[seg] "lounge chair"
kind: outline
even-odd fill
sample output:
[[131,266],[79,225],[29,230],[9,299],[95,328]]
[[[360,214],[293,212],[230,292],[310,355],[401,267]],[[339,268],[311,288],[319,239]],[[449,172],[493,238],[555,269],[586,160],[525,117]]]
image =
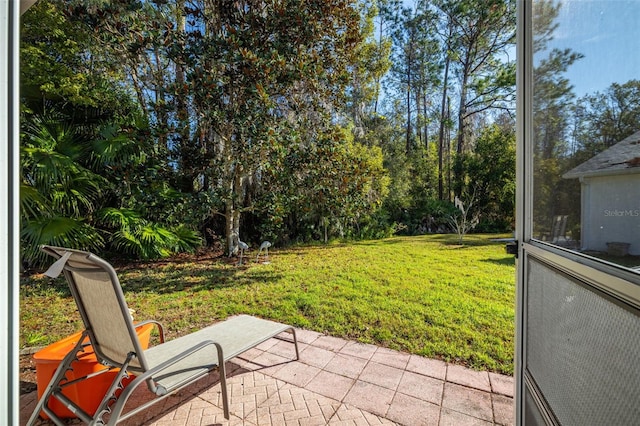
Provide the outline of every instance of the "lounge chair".
[[[54,278],[63,272],[66,278],[84,324],[85,329],[75,348],[63,359],[39,401],[28,423],[32,425],[42,411],[57,424],[63,424],[61,419],[48,407],[48,401],[53,397],[61,402],[79,418],[88,424],[104,424],[103,416],[109,414],[107,425],[113,425],[128,418],[215,370],[219,369],[224,415],[229,420],[229,405],[226,381],[225,362],[269,339],[285,331],[292,333],[295,350],[295,360],[299,359],[298,346],[294,328],[290,326],[246,315],[237,316],[167,342],[160,324],[149,320],[159,326],[160,334],[160,343],[147,349],[142,348],[135,330],[143,323],[134,324],[115,271],[109,263],[92,253],[58,247],[42,246],[43,251],[58,259],[45,274]],[[90,342],[98,361],[118,372],[95,413],[88,413],[62,393],[63,388],[71,384],[65,377],[78,355]],[[143,382],[155,398],[124,413],[125,404],[135,389]],[[123,388],[122,381],[131,374],[137,377]],[[87,378],[83,377],[74,382]]]

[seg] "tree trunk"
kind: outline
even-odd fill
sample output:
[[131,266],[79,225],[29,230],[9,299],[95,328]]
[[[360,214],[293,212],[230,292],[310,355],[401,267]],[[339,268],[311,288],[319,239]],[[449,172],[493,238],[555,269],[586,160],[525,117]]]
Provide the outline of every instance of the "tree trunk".
[[164,78],[160,61],[160,56],[157,48],[154,52],[155,61],[157,68],[157,72],[153,73],[156,80],[154,83],[155,89],[155,95],[156,111],[160,133],[158,136],[158,140],[159,152],[166,153],[168,147],[167,142],[168,125],[167,108],[164,90]]
[[236,166],[236,170],[230,183],[230,193],[228,194],[228,198],[225,202],[225,234],[227,245],[228,256],[230,257],[235,254],[235,252],[238,246],[240,225],[240,220],[241,212],[239,208],[236,204],[236,200],[239,200],[243,182],[242,169],[240,166]]
[[140,84],[138,74],[136,69],[136,65],[134,62],[130,67],[130,73],[136,95],[142,111],[147,115],[147,122],[151,122],[148,116],[149,112],[143,91]]
[[406,135],[406,145],[405,150],[408,155],[411,151],[411,133],[412,129],[411,118],[411,77],[411,67],[410,60],[408,60],[407,73],[407,85],[406,92],[407,90],[406,99],[407,116]]
[[429,136],[428,125],[429,123],[427,119],[428,115],[427,106],[428,101],[426,91],[426,89],[423,93],[423,97],[424,97],[422,105],[423,109],[423,113],[424,121],[423,125],[424,127],[424,142],[425,150],[427,154],[428,157],[429,153]]
[[[446,199],[451,202],[451,177],[452,179],[451,172],[451,146],[450,133],[447,133],[445,140],[446,151],[447,177],[447,188],[446,192],[447,196]],[[450,122],[451,114],[451,109],[450,100],[448,97],[447,102],[447,107],[446,120]]]
[[445,60],[445,64],[442,95],[441,106],[440,125],[438,141],[438,197],[440,201],[444,199],[443,162],[444,148],[445,138],[445,127],[447,108],[448,75],[450,62],[449,52],[449,48],[447,45],[447,51]]
[[457,145],[456,154],[461,155],[465,149],[466,137],[466,118],[467,108],[466,104],[468,79],[469,77],[465,70],[463,77],[461,86],[459,106],[458,121],[458,126]]
[[415,102],[417,115],[416,116],[416,134],[418,139],[417,142],[418,146],[422,146],[422,121],[420,120],[421,104],[421,87],[417,87],[416,90]]
[[328,227],[329,221],[327,218],[323,218],[322,220],[324,228],[324,243],[327,244],[328,242]]
[[237,228],[235,223],[236,211],[233,204],[233,200],[227,200],[225,204],[225,228],[226,248],[228,257],[233,256],[234,248],[237,247],[237,237],[235,237],[235,232]]
[[[178,129],[180,136],[181,173],[180,178],[180,189],[186,193],[193,193],[195,190],[194,186],[195,174],[194,161],[193,154],[196,150],[191,145],[197,141],[191,141],[189,120],[189,115],[187,110],[186,101],[188,94],[185,88],[186,84],[184,72],[182,63],[174,62],[175,72],[176,91],[178,95],[176,99]],[[186,19],[182,12],[184,8],[184,0],[178,2],[176,9],[176,22],[178,32],[184,33],[186,28]]]

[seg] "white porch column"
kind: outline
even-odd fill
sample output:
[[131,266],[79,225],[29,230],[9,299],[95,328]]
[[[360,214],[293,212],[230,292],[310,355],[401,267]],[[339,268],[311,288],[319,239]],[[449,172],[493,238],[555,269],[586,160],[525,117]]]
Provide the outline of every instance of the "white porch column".
[[19,417],[18,319],[19,269],[19,110],[19,79],[18,64],[20,3],[14,0],[0,0],[0,317],[0,425],[18,425]]

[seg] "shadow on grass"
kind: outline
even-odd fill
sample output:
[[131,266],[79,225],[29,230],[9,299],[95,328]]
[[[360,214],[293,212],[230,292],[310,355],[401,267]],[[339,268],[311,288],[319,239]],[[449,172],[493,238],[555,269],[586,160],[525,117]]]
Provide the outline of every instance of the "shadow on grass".
[[412,241],[420,237],[424,237],[422,235],[416,236],[399,235],[395,236],[378,240],[355,241],[354,244],[358,245],[369,246],[395,245],[405,243],[410,240]]
[[[154,262],[114,262],[124,292],[150,292],[162,294],[184,291],[202,291],[229,288],[250,285],[257,282],[265,284],[276,282],[282,278],[281,274],[256,268],[251,255],[245,257],[245,264],[241,266],[233,265],[238,260],[219,257],[204,259],[194,259],[162,260]],[[400,236],[377,240],[346,242],[334,242],[327,244],[313,244],[288,247],[270,253],[271,256],[284,255],[307,255],[306,250],[320,251],[357,245],[362,246],[380,246],[406,244],[421,244],[438,243],[455,250],[476,247],[490,246],[505,243],[491,241],[497,234],[468,234],[460,245],[457,234],[429,234],[416,236]],[[41,275],[33,275],[21,279],[21,292],[25,297],[52,295],[66,298],[71,297],[66,281],[63,277],[52,280]],[[504,265],[511,265],[515,262],[511,256],[501,260],[487,259],[488,261]]]
[[500,259],[491,259],[489,258],[485,259],[481,259],[480,261],[488,263],[492,263],[497,265],[506,266],[514,266],[515,264],[515,256],[511,255],[510,255]]
[[31,276],[23,277],[20,280],[20,292],[23,297],[53,295],[65,298],[70,298],[71,294],[66,281],[62,276],[55,279],[48,278],[43,275],[35,275]]
[[[214,264],[204,266],[198,266],[190,264],[178,269],[169,270],[165,269],[145,273],[144,277],[137,278],[128,276],[120,277],[124,292],[151,292],[159,294],[164,294],[188,290],[194,292],[230,288],[236,288],[258,282],[264,284],[276,282],[281,278],[280,274],[260,270],[250,271],[240,274],[238,269],[225,268]],[[129,270],[130,275],[135,271]]]
[[375,246],[405,244],[409,241],[413,244],[422,242],[426,244],[435,242],[447,246],[458,246],[461,248],[468,246],[472,247],[487,246],[505,243],[493,241],[492,240],[503,234],[467,234],[460,245],[459,239],[457,234],[425,234],[416,236],[400,235],[380,240],[362,241],[356,241],[351,244],[363,246]]
[[[161,263],[146,263],[142,265],[129,265],[124,269],[117,268],[118,277],[124,293],[134,292],[149,292],[159,294],[165,294],[189,290],[193,292],[229,288],[249,285],[257,282],[268,284],[279,280],[281,275],[273,272],[261,270],[251,270],[247,265],[231,268],[221,263],[208,262],[204,263]],[[64,298],[71,298],[70,290],[64,277],[52,279],[38,275],[39,276],[23,277],[20,290],[24,297],[53,295]]]
[[435,241],[447,246],[458,246],[462,248],[467,246],[472,247],[493,246],[498,245],[505,245],[501,242],[491,241],[497,237],[493,234],[467,234],[462,240],[461,244],[457,234],[433,234],[429,236],[428,241]]

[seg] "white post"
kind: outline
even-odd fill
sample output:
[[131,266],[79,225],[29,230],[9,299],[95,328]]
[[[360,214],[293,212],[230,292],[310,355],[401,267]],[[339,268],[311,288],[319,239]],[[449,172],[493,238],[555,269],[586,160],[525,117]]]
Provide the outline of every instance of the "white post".
[[0,207],[0,263],[0,425],[17,425],[19,420],[19,395],[18,340],[19,249],[19,93],[19,2],[14,0],[0,0]]

